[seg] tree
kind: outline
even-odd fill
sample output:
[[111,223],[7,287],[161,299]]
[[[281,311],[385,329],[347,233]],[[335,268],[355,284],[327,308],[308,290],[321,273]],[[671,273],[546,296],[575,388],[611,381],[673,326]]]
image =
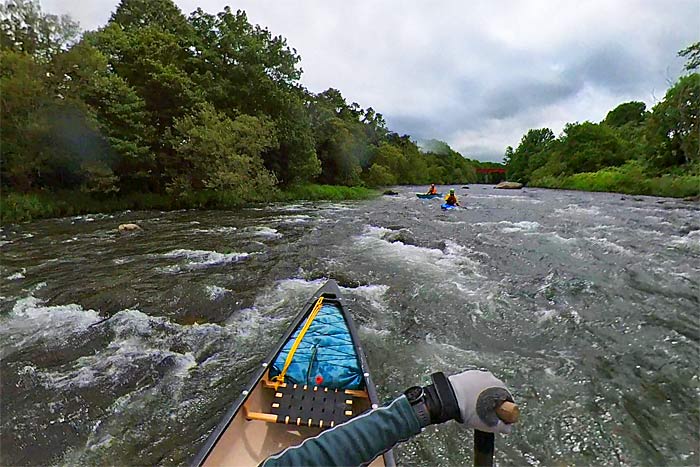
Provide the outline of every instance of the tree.
[[45,67],[35,62],[31,56],[26,53],[5,49],[0,51],[0,113],[2,117],[2,124],[0,128],[0,136],[2,155],[2,183],[21,191],[29,191],[36,183],[39,175],[45,166],[48,156],[41,148],[35,135],[42,132],[37,121],[52,101],[52,97],[42,77],[46,74]]
[[404,175],[407,169],[407,159],[400,149],[386,142],[382,142],[374,151],[375,154],[373,159],[374,163],[385,167],[398,179],[404,180]]
[[264,166],[260,156],[265,151],[274,147],[278,144],[272,123],[268,120],[246,115],[239,115],[234,121],[208,104],[201,106],[195,115],[182,117],[176,120],[169,140],[174,148],[177,159],[168,167],[171,178],[169,190],[176,193],[193,189],[229,190],[238,192],[242,196],[252,193],[263,192],[274,187],[276,179]]
[[647,115],[646,106],[643,102],[636,101],[632,101],[619,105],[608,113],[603,123],[609,126],[619,128],[628,125],[639,125],[644,121]]
[[376,163],[374,163],[367,172],[364,178],[367,185],[372,187],[392,185],[396,184],[397,180],[396,176],[386,167]]
[[685,65],[685,70],[692,71],[700,68],[700,42],[695,42],[697,43],[692,44],[678,53],[679,56],[683,57],[687,57],[687,62]]
[[700,74],[694,73],[687,76],[681,77],[675,85],[668,90],[663,100],[654,107],[651,115],[648,120],[646,131],[649,147],[648,160],[653,167],[662,168],[700,161],[700,150],[698,142],[700,131]]
[[305,93],[297,83],[302,73],[298,65],[300,57],[281,36],[274,36],[264,27],[250,25],[244,11],[233,12],[227,7],[215,17],[199,9],[190,15],[190,21],[196,33],[196,41],[193,61],[195,68],[193,75],[204,91],[209,102],[223,111],[269,116],[275,124],[280,143],[278,150],[264,152],[265,165],[285,183],[313,179],[320,171],[320,163],[315,152],[311,124],[304,105]]
[[[123,79],[109,70],[107,58],[97,49],[86,43],[79,43],[66,52],[55,56],[52,65],[52,84],[57,94],[85,102],[89,111],[93,115],[102,134],[106,136],[111,148],[117,156],[115,171],[120,180],[121,186],[127,190],[142,190],[147,187],[152,173],[155,169],[155,160],[147,141],[153,138],[149,135],[148,118],[145,103]],[[92,170],[95,174],[100,171]]]
[[133,30],[137,30],[150,27],[155,27],[169,33],[186,40],[191,38],[192,29],[183,13],[175,4],[172,0],[121,0],[115,11],[111,15],[109,23],[120,25],[122,29]]
[[67,15],[60,16],[42,13],[39,1],[29,0],[8,0],[0,7],[0,44],[2,48],[26,53],[43,62],[47,62],[56,54],[67,47],[79,35],[79,25]]
[[[604,125],[600,125],[589,122],[569,124],[565,126],[564,133],[557,143],[554,151],[563,162],[563,172],[568,175],[581,172],[594,172],[605,167],[622,165],[631,155],[627,150],[628,148],[612,129]],[[542,161],[542,165],[548,161],[546,159]]]
[[516,150],[509,153],[507,155],[509,161],[507,167],[507,175],[510,180],[516,181],[527,182],[532,172],[538,168],[546,157],[534,157],[545,152],[555,138],[554,133],[548,128],[542,128],[540,129],[531,129],[525,134]]

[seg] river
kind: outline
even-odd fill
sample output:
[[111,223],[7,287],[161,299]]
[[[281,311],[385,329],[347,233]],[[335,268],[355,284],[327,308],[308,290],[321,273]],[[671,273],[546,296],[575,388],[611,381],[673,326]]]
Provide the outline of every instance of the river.
[[[700,465],[700,205],[673,199],[537,189],[504,191],[474,184],[467,189],[455,187],[464,208],[443,213],[439,200],[419,201],[413,193],[426,187],[397,187],[399,194],[362,202],[280,204],[229,211],[128,212],[46,220],[4,227],[0,233],[0,370],[2,397],[0,465],[186,465],[307,298],[328,278],[336,278],[348,299],[381,397],[387,400],[413,384],[428,382],[431,371],[457,372],[464,368],[488,368],[508,384],[522,410],[521,421],[510,436],[496,436],[496,458],[499,465]],[[394,450],[400,465],[458,465],[472,462],[472,435],[455,424],[433,427]],[[122,236],[115,228],[125,222],[138,222],[144,231]]]

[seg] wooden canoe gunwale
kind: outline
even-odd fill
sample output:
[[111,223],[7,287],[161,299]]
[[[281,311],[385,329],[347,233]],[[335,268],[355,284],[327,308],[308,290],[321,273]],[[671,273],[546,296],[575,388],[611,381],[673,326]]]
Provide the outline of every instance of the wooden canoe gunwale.
[[[365,354],[361,346],[354,322],[345,307],[337,282],[331,278],[309,299],[287,329],[273,350],[263,362],[260,368],[245,389],[227,411],[190,464],[194,467],[201,467],[213,450],[247,400],[277,357],[289,339],[310,313],[319,297],[324,295],[324,303],[333,303],[338,305],[348,327],[364,378],[367,393],[369,397],[370,404],[374,406],[379,404],[376,388],[370,374]],[[385,465],[390,466],[395,466],[394,453],[390,450],[383,454]]]

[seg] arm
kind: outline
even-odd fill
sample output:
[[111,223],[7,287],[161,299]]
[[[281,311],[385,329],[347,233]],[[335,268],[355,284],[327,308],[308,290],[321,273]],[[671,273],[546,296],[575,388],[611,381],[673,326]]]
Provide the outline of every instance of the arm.
[[359,465],[368,463],[381,454],[385,452],[399,442],[404,441],[421,431],[421,427],[413,409],[403,394],[388,405],[370,411],[334,428],[325,431],[315,437],[307,439],[299,445],[287,449],[263,462],[262,467],[281,466],[318,466]]
[[417,386],[410,388],[402,395],[386,406],[369,411],[303,442],[297,446],[290,447],[278,454],[271,456],[262,463],[260,467],[287,466],[340,466],[369,464],[376,457],[392,448],[396,444],[420,433],[424,426],[455,420],[469,427],[488,432],[510,433],[511,426],[500,419],[495,410],[504,401],[513,401],[512,397],[502,382],[493,376],[490,372],[471,370],[447,377],[441,373],[432,374],[433,383],[423,388]]

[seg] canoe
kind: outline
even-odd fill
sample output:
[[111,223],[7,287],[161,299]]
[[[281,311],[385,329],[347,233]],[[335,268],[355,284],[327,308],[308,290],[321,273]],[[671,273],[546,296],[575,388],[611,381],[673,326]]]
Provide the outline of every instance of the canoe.
[[[330,279],[306,303],[260,368],[221,420],[193,461],[193,466],[219,466],[223,465],[256,466],[268,457],[360,414],[379,404],[375,386],[370,375],[365,355],[360,344],[353,321],[347,310],[336,281]],[[395,461],[391,450],[373,460],[370,466],[395,466]],[[291,403],[306,398],[303,404]]]
[[416,196],[421,199],[431,199],[443,196],[443,194],[442,193],[434,194],[424,194],[416,193]]
[[451,205],[444,203],[441,205],[441,209],[444,210],[449,210],[458,209],[458,206],[454,205]]

